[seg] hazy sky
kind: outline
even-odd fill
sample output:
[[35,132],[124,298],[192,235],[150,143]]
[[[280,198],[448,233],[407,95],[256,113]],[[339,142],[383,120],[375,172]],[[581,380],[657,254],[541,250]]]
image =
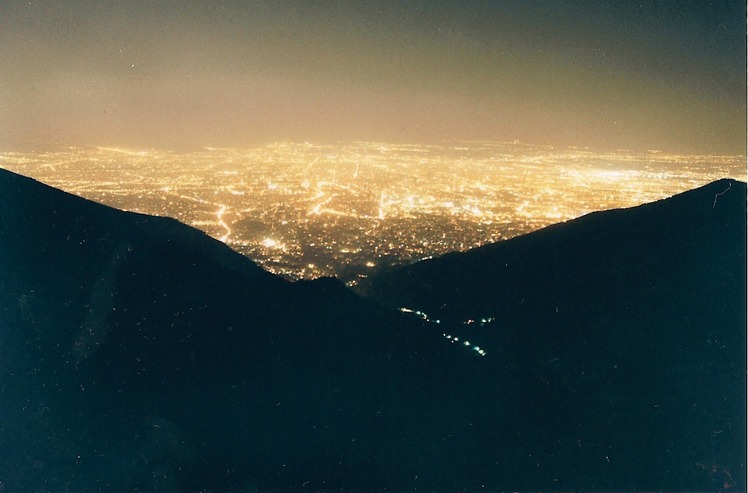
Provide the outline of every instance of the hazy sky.
[[0,1],[0,148],[59,143],[175,148],[209,145],[238,146],[278,140],[332,141],[358,139],[398,142],[425,142],[445,139],[520,140],[528,143],[692,152],[743,154],[746,140],[746,24],[745,1],[635,1],[616,0],[564,1],[265,1],[72,1]]

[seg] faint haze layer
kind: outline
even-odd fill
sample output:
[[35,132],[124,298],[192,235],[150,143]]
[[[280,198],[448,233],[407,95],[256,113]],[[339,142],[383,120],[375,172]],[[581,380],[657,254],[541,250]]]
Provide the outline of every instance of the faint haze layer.
[[542,144],[734,154],[745,152],[746,118],[745,2],[739,1],[664,1],[654,2],[601,1],[407,2],[117,1],[11,1],[0,3],[0,148],[55,144],[87,144],[171,148],[211,145],[236,146],[272,140],[333,141],[355,139],[422,142],[449,139],[519,140]]

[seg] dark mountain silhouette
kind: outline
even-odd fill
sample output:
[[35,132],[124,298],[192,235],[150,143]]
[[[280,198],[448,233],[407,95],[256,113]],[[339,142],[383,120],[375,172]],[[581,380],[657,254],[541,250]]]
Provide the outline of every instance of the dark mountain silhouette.
[[[425,322],[362,299],[331,278],[289,284],[199,232],[172,220],[116,211],[0,169],[0,491],[114,491],[391,490],[669,490],[745,488],[745,185],[728,181],[644,208],[590,216],[596,222],[576,231],[574,222],[527,237],[515,255],[528,277],[524,302],[503,277],[487,275],[502,260],[487,254],[461,264],[456,278],[447,264],[462,256],[446,257],[437,274],[384,275],[371,286],[389,286],[396,306],[412,281],[414,293],[447,293],[445,301],[432,294],[422,303],[408,298],[408,304],[445,319],[441,324]],[[469,336],[489,351],[485,357],[442,336],[442,332]],[[463,327],[461,317],[485,314],[496,319]],[[563,260],[549,246],[562,252],[566,241],[571,258]]]
[[[746,184],[731,180],[721,180],[665,200],[628,209],[595,213],[517,238],[379,273],[361,291],[383,304],[421,310],[431,318],[463,326],[451,334],[469,339],[494,355],[493,364],[510,372],[517,389],[512,402],[530,434],[513,441],[518,450],[539,459],[537,470],[530,462],[516,474],[556,471],[566,485],[620,489],[658,489],[745,488],[746,322]],[[576,484],[572,478],[592,480]],[[544,439],[547,447],[535,448]]]
[[380,490],[418,486],[451,487],[461,474],[449,463],[460,444],[448,435],[468,425],[469,413],[451,423],[442,414],[462,400],[453,397],[477,385],[458,386],[480,365],[473,359],[456,356],[418,323],[364,301],[333,279],[291,284],[263,270],[219,242],[172,220],[121,212],[67,194],[0,169],[0,491],[221,491],[278,490]]

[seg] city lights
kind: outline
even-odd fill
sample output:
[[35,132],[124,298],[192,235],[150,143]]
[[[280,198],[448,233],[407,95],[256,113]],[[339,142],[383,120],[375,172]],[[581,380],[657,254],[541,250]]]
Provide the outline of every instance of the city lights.
[[249,149],[206,148],[198,152],[181,153],[101,147],[66,148],[54,152],[0,153],[0,166],[81,196],[125,210],[172,217],[207,232],[275,273],[294,279],[335,275],[352,286],[374,269],[474,247],[512,237],[599,210],[634,206],[673,195],[724,177],[746,180],[742,156],[684,156],[653,152],[637,153],[560,149],[514,143],[466,142],[424,146],[357,142],[326,145],[282,142]]

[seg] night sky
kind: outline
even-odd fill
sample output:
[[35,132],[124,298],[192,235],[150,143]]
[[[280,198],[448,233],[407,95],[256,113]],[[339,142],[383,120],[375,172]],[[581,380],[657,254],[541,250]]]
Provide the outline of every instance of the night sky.
[[658,149],[681,153],[744,154],[746,137],[746,18],[744,1],[482,1],[319,2],[231,1],[4,1],[0,5],[0,150],[49,144],[96,145],[177,149],[205,146],[241,146],[281,140],[328,142],[352,140],[425,143],[443,140],[520,140],[527,143],[633,150]]

